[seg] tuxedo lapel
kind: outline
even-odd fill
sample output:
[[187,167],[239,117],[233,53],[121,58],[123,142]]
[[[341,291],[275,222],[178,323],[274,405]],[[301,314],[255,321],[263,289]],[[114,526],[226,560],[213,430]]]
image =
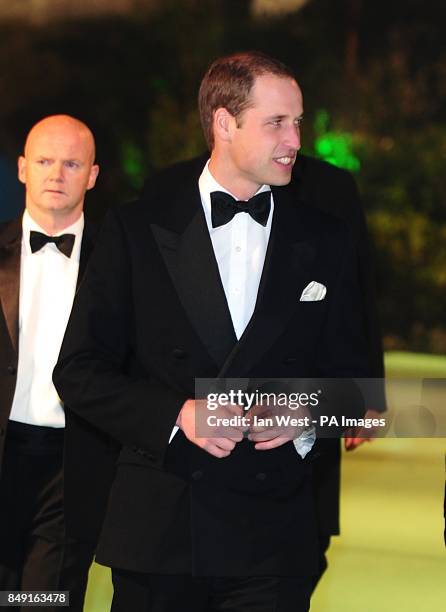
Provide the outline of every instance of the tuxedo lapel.
[[21,220],[19,219],[9,223],[4,226],[1,238],[0,249],[0,297],[3,314],[13,348],[18,353],[18,329],[20,278],[21,233]]
[[79,265],[79,271],[78,273],[76,289],[79,287],[79,284],[85,272],[86,266],[89,258],[93,249],[93,231],[90,223],[85,220],[84,230],[83,230],[81,247]]
[[305,222],[305,217],[302,213],[302,202],[297,202],[288,188],[273,188],[274,213],[271,232],[254,313],[245,331],[223,366],[219,376],[245,376],[280,335],[285,331],[288,323],[294,312],[302,290],[308,281],[308,276],[316,254],[316,248],[311,238],[311,233]]
[[[18,350],[18,327],[20,283],[21,239],[22,234],[20,218],[4,225],[0,241],[0,295],[1,307],[12,345],[17,353]],[[77,287],[82,277],[89,257],[93,247],[93,233],[88,223],[83,231]]]
[[175,232],[158,224],[151,224],[151,229],[181,303],[202,343],[218,367],[223,363],[237,341],[207,226],[199,195],[198,176],[192,188],[182,193],[175,205],[178,214],[173,213],[173,218],[182,220]]

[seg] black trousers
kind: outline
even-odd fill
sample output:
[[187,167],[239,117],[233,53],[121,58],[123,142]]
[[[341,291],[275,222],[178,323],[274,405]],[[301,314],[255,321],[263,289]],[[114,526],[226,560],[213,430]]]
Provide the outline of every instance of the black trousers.
[[114,593],[111,612],[187,612],[305,612],[309,610],[312,582],[311,578],[283,577],[219,577],[194,578],[190,576],[172,576],[144,574],[119,570],[113,570],[112,574],[114,587]]
[[63,514],[63,430],[9,422],[0,480],[0,590],[70,590],[70,610],[82,612],[89,570],[93,557],[92,546],[66,538]]

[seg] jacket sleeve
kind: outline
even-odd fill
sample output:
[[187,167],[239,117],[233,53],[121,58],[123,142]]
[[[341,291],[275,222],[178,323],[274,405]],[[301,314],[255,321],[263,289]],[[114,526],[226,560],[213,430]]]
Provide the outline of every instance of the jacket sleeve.
[[58,361],[53,376],[53,381],[62,400],[75,413],[125,446],[142,448],[155,459],[162,459],[178,414],[187,397],[184,392],[154,377],[151,373],[144,370],[135,357],[136,324],[134,317],[131,264],[127,239],[119,213],[112,211],[107,216],[75,299]]

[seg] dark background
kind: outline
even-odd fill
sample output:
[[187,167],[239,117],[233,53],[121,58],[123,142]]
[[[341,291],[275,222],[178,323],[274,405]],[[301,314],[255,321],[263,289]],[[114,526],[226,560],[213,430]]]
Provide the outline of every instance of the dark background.
[[[255,15],[250,0],[129,0],[127,8],[115,11],[104,9],[86,17],[82,10],[31,15],[0,16],[0,219],[12,217],[23,198],[14,177],[16,157],[20,154],[27,131],[39,119],[51,113],[69,113],[85,121],[95,133],[101,174],[96,187],[87,197],[87,213],[99,220],[108,206],[135,198],[145,176],[168,164],[203,152],[204,146],[196,110],[196,94],[201,76],[214,57],[233,51],[256,48],[278,57],[295,68],[305,96],[304,151],[352,170],[360,186],[376,248],[377,281],[386,348],[446,353],[446,53],[445,42],[446,4],[437,0],[307,0],[300,9],[274,16]],[[78,8],[89,3],[78,0]]]

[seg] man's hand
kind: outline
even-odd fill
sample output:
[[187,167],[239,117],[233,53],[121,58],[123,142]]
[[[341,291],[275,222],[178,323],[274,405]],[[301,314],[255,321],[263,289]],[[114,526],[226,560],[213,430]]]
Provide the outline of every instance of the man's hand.
[[[346,451],[354,450],[365,442],[370,442],[373,440],[376,429],[372,428],[367,429],[363,427],[358,427],[356,428],[350,428],[344,432],[344,446]],[[378,419],[382,418],[382,413],[374,410],[368,410],[363,418]]]
[[[206,425],[207,417],[215,417],[212,422],[213,423],[218,419],[231,419],[231,417],[243,417],[244,413],[242,406],[235,405],[219,406],[217,410],[210,412],[208,408],[206,400],[197,400],[189,399],[183,405],[177,419],[176,424],[184,433],[189,440],[210,454],[218,458],[223,458],[229,456],[236,444],[243,439],[243,432],[248,428],[241,425]],[[199,424],[199,433],[203,435],[198,436],[196,430],[198,422]]]
[[[291,410],[288,406],[276,407],[272,408],[260,405],[256,405],[249,410],[247,415],[251,423],[249,430],[248,440],[255,442],[255,450],[269,450],[280,446],[299,437],[304,430],[308,425],[304,418],[310,418],[310,414],[307,409],[301,406],[296,410]],[[300,420],[301,422],[297,424],[285,424],[281,425],[278,419],[282,417],[288,417],[291,419]]]

